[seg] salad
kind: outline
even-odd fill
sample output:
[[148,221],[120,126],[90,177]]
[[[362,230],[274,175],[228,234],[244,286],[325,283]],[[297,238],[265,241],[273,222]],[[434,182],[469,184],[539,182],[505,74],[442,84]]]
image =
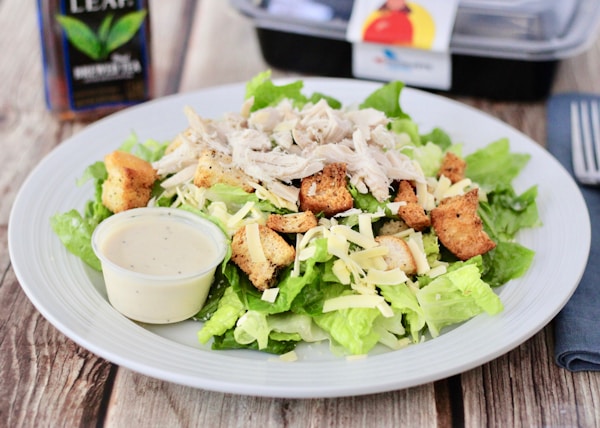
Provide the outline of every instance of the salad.
[[[529,155],[510,152],[509,140],[500,139],[469,155],[440,128],[424,134],[399,103],[403,82],[386,83],[356,106],[345,106],[325,94],[303,94],[303,81],[276,86],[267,70],[249,81],[240,111],[215,119],[203,118],[186,106],[189,126],[171,141],[139,141],[134,134],[118,148],[151,168],[154,177],[145,184],[149,195],[137,205],[178,207],[212,220],[230,240],[229,252],[216,274],[207,302],[194,319],[202,321],[197,340],[218,349],[252,349],[289,356],[299,343],[329,341],[332,352],[339,355],[366,355],[378,345],[394,350],[439,336],[443,329],[484,313],[494,316],[504,309],[495,289],[527,272],[535,253],[514,240],[521,229],[539,226],[536,185],[517,195],[511,183],[528,161]],[[75,209],[52,216],[51,227],[69,251],[98,271],[101,266],[91,247],[91,236],[98,223],[127,206],[121,198],[116,205],[106,194],[115,174],[110,163],[99,161],[87,167],[78,185],[93,179],[96,191],[81,212]]]

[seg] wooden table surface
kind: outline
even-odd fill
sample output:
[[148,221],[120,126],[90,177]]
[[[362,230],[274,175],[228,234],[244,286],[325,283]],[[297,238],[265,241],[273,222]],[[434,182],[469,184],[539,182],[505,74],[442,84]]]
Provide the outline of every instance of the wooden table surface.
[[[282,426],[469,426],[588,427],[600,424],[600,372],[571,373],[556,366],[553,357],[553,329],[551,324],[517,348],[482,366],[451,378],[399,391],[356,397],[300,400],[243,396],[190,388],[144,376],[113,364],[80,347],[55,329],[33,306],[22,291],[9,259],[7,229],[11,206],[25,177],[39,161],[66,138],[83,129],[84,123],[60,123],[46,111],[43,96],[41,59],[35,1],[0,0],[0,51],[3,55],[0,71],[0,258],[0,426],[108,426],[112,427],[229,426],[277,427]],[[157,96],[189,91],[218,84],[244,81],[268,67],[262,59],[251,22],[242,17],[223,0],[184,0],[164,2],[153,0],[151,4],[154,58]],[[545,141],[545,102],[496,102],[478,98],[453,97],[485,111],[519,129],[541,144]],[[561,62],[553,91],[558,92],[577,90],[600,92],[600,41],[585,52]],[[277,70],[276,76],[287,74]]]

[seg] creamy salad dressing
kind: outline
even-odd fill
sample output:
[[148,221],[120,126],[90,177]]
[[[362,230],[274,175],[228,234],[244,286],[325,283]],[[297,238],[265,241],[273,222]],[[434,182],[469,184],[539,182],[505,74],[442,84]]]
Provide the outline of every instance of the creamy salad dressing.
[[132,319],[147,323],[171,323],[188,319],[201,309],[207,297],[217,266],[222,262],[226,252],[227,244],[225,236],[215,224],[196,215],[183,210],[157,207],[133,209],[116,214],[103,221],[96,229],[92,238],[92,245],[102,264],[102,269],[109,301],[119,312]]
[[173,275],[180,276],[185,276],[202,271],[209,267],[214,265],[214,260],[218,257],[216,245],[196,227],[181,221],[174,221],[167,216],[142,216],[118,225],[112,229],[103,242],[101,246],[102,251],[108,259],[124,268],[138,273],[165,276]]

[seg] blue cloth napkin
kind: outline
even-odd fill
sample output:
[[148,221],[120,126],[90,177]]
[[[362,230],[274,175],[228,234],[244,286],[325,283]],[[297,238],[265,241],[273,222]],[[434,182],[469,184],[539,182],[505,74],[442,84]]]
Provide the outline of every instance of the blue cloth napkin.
[[[571,298],[554,320],[555,336],[555,357],[557,365],[571,371],[600,371],[600,239],[600,191],[600,187],[596,188],[578,184],[586,201],[590,215],[592,232],[591,249],[586,269],[579,285]],[[573,93],[565,93],[552,96],[547,103],[547,148],[572,175],[571,145],[570,106],[571,101],[582,99],[600,100],[600,95]]]

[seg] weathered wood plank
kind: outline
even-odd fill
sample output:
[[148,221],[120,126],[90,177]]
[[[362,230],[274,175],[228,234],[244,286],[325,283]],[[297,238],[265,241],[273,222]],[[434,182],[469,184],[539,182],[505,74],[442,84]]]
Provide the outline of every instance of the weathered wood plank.
[[548,327],[518,348],[488,364],[463,374],[462,379],[467,426],[486,426],[491,427],[514,426],[563,426],[567,427],[584,426],[588,427],[596,426],[600,420],[600,409],[591,403],[597,403],[600,396],[600,374],[588,372],[574,374],[559,368],[553,361],[553,329]]
[[150,421],[156,426],[262,427],[327,427],[332,426],[355,427],[416,427],[437,426],[438,414],[435,405],[435,392],[433,384],[389,393],[334,399],[276,399],[217,393],[182,386],[149,378],[121,368],[115,380],[114,391],[108,411],[106,422],[107,427],[119,427],[125,424],[133,428],[144,426]]
[[0,286],[0,329],[2,333],[0,341],[0,374],[3,392],[0,396],[0,413],[3,426],[49,426],[59,424],[66,426],[78,426],[91,424],[102,415],[102,401],[112,365],[81,348],[50,325],[32,305],[20,287],[13,271],[10,267],[7,246],[7,230],[3,225],[0,229],[0,265],[3,273]]

